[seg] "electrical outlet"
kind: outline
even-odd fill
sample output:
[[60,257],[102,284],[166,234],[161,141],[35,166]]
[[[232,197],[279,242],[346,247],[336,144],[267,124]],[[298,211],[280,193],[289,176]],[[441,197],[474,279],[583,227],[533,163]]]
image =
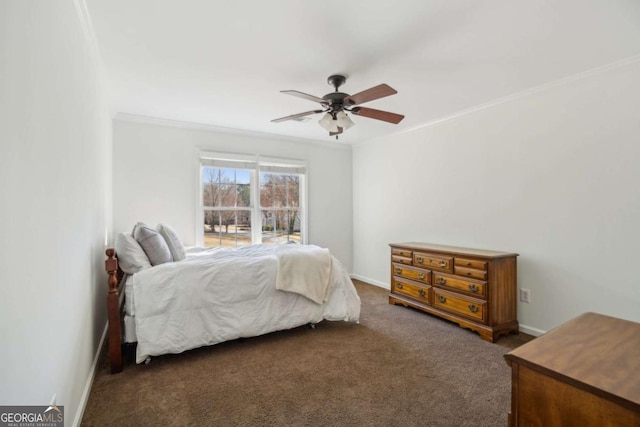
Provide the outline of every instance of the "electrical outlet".
[[525,303],[529,303],[531,302],[530,297],[531,299],[531,292],[529,289],[521,288],[520,289],[520,301]]

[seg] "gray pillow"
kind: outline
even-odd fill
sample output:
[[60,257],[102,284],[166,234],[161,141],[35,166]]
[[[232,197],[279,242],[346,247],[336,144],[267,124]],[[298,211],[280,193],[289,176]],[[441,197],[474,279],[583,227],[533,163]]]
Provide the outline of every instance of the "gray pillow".
[[157,231],[143,223],[140,222],[136,224],[133,230],[133,235],[144,251],[153,266],[173,261],[172,255],[168,246],[164,239]]

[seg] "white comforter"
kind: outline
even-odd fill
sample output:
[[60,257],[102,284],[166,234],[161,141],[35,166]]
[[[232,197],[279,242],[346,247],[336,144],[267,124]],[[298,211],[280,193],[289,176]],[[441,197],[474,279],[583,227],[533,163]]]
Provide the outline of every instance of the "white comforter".
[[[141,363],[149,356],[171,353],[179,353],[189,349],[243,337],[257,336],[270,332],[287,329],[310,323],[317,323],[324,319],[358,322],[360,313],[360,299],[347,273],[335,258],[331,257],[330,275],[326,302],[319,304],[300,294],[275,289],[278,272],[278,245],[254,245],[230,249],[221,248],[191,251],[184,261],[164,264],[136,273],[132,278],[136,333],[138,339],[136,362]],[[291,250],[292,245],[288,245],[286,252]]]

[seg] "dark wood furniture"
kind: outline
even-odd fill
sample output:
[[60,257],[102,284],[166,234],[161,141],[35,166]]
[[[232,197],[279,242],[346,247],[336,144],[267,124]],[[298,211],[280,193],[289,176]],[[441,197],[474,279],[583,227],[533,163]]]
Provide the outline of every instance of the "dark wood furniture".
[[587,313],[510,352],[504,356],[512,370],[512,393],[509,426],[542,426],[613,427],[640,426],[640,324],[594,313]]
[[501,334],[518,333],[516,259],[519,254],[412,242],[408,243],[391,244],[391,291],[388,303],[409,306],[454,322],[460,326],[478,332],[482,338],[488,341],[495,342]]
[[110,373],[117,373],[122,371],[122,316],[121,303],[124,301],[119,298],[119,285],[123,276],[123,272],[119,269],[115,251],[114,249],[110,248],[106,250],[107,259],[105,262],[105,269],[108,274],[107,310],[108,322],[108,333],[109,351]]

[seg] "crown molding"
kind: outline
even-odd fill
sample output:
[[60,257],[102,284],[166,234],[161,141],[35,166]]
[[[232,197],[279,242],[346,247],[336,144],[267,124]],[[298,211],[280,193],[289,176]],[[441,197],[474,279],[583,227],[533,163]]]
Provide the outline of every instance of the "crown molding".
[[[534,87],[509,95],[450,114],[413,127],[396,132],[385,136],[373,138],[368,141],[391,137],[409,133],[444,122],[452,120],[506,103],[531,96],[551,89],[605,73],[614,70],[640,63],[640,54],[617,61],[590,69],[580,73],[575,74]],[[356,147],[367,141],[352,144]]]
[[255,131],[224,127],[207,124],[174,120],[124,113],[115,113],[114,120],[171,127],[178,128],[236,135],[289,143],[298,143],[302,142],[327,148],[343,150],[351,150],[351,145],[334,143],[312,139],[287,136]]

